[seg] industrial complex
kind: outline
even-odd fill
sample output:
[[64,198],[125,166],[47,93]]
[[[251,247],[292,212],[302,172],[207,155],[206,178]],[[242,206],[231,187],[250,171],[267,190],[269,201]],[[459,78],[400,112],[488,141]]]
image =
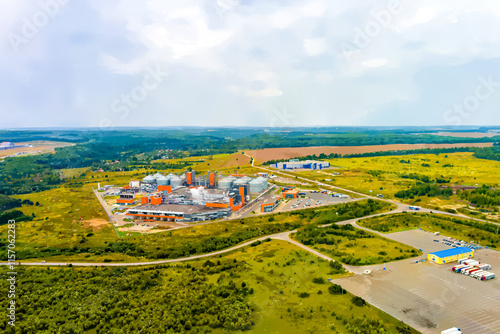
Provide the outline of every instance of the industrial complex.
[[116,203],[124,205],[131,205],[136,204],[140,201],[140,205],[131,208],[126,211],[126,215],[131,218],[147,221],[161,221],[184,222],[202,221],[229,217],[234,211],[238,211],[251,200],[251,194],[260,194],[269,188],[267,178],[260,176],[254,178],[241,174],[234,174],[223,177],[216,172],[209,172],[205,175],[196,175],[196,171],[187,171],[182,175],[173,174],[163,175],[159,173],[142,178],[142,183],[136,180],[130,181],[129,185],[124,187]]

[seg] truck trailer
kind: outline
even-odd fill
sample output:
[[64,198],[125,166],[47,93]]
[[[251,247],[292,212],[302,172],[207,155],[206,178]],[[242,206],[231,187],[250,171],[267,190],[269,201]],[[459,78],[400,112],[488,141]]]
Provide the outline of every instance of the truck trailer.
[[481,280],[483,281],[490,280],[495,278],[495,274],[493,273],[488,273],[486,274],[481,276]]
[[454,327],[443,331],[441,331],[441,334],[460,334],[462,333],[460,329],[461,328]]

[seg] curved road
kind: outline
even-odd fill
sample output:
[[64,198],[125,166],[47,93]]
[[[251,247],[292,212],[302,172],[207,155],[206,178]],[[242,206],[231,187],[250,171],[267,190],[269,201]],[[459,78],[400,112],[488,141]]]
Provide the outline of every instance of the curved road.
[[[247,246],[258,240],[262,241],[268,238],[286,241],[291,243],[315,255],[328,261],[334,261],[331,258],[290,238],[290,234],[298,231],[294,230],[261,237],[243,243],[226,249],[209,253],[180,258],[154,261],[148,261],[124,263],[94,263],[72,262],[22,262],[10,263],[17,265],[50,266],[66,266],[70,264],[74,266],[133,266],[154,265],[192,260],[224,254]],[[322,186],[332,187],[338,189],[348,192],[354,193],[363,197],[377,200],[381,200],[396,205],[396,209],[386,212],[334,223],[335,224],[352,224],[356,227],[365,230],[382,235],[376,231],[371,230],[360,226],[356,224],[360,219],[364,219],[386,215],[411,211],[418,213],[434,213],[447,215],[463,219],[464,217],[459,215],[441,211],[438,211],[422,208],[418,211],[409,210],[409,205],[385,199],[382,199],[334,186],[322,183],[318,181],[312,180],[302,177],[297,177],[311,183],[315,183]],[[469,219],[494,224],[500,226],[500,224],[479,219],[466,217]],[[256,167],[274,173],[275,171],[262,167],[254,166]],[[279,172],[279,173],[294,177],[295,175]],[[2,262],[0,265],[9,265],[9,263]],[[333,223],[324,225],[322,227],[332,225]]]

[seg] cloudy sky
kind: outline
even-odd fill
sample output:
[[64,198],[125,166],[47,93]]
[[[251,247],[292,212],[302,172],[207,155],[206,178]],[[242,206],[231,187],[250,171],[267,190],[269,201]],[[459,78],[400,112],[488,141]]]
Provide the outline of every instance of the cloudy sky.
[[500,125],[500,6],[497,1],[424,1],[415,2],[383,1],[281,0],[205,0],[193,1],[153,0],[149,1],[1,0],[0,8],[0,128],[100,126],[104,127],[193,125],[201,126],[410,125]]

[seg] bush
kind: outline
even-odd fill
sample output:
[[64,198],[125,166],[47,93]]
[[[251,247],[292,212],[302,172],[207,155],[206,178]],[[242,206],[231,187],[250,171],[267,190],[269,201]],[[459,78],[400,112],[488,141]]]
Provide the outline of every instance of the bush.
[[324,278],[320,277],[316,277],[318,278],[313,278],[313,283],[320,284],[324,284],[325,282]]
[[351,300],[351,302],[355,305],[359,307],[365,306],[366,305],[366,301],[360,297],[356,296],[354,296]]
[[311,295],[310,294],[306,292],[303,292],[299,294],[299,297],[302,298],[307,298]]
[[333,295],[345,294],[346,292],[346,290],[341,287],[342,286],[336,284],[332,284],[328,289],[329,293]]

